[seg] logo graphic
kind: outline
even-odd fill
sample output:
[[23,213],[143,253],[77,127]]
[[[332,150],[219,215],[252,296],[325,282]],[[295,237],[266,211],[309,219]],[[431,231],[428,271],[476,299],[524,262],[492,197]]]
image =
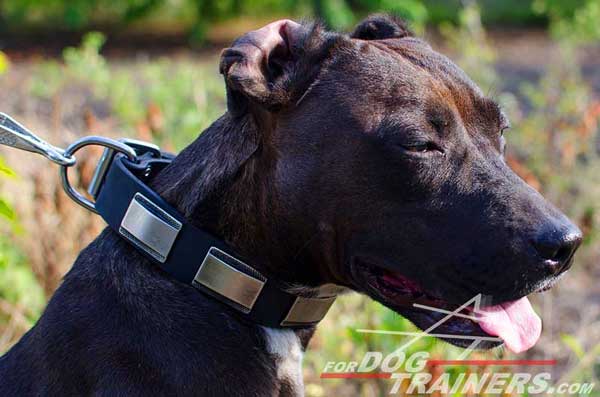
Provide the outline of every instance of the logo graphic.
[[[459,335],[439,333],[435,332],[439,327],[454,317],[466,318],[476,322],[481,321],[478,317],[484,296],[479,294],[452,311],[415,303],[414,308],[445,314],[445,316],[425,330],[417,332],[365,329],[356,329],[357,333],[402,336],[412,337],[390,354],[385,355],[381,352],[367,352],[361,361],[339,362],[328,362],[320,376],[321,379],[390,379],[394,381],[388,394],[396,394],[401,390],[405,393],[430,394],[434,393],[453,394],[487,393],[550,394],[557,393],[561,395],[568,394],[590,395],[594,387],[594,383],[579,383],[552,385],[551,373],[547,372],[538,373],[534,375],[529,373],[509,373],[505,372],[460,374],[451,381],[449,373],[444,373],[433,381],[431,373],[423,371],[432,366],[485,366],[494,365],[506,367],[553,366],[557,363],[555,359],[539,360],[469,360],[469,355],[484,341],[503,342],[500,338],[492,336]],[[466,339],[472,342],[456,359],[448,360],[430,359],[428,352],[417,352],[407,357],[406,350],[417,341],[428,336],[443,339]],[[470,313],[466,314],[462,311],[468,308]]]

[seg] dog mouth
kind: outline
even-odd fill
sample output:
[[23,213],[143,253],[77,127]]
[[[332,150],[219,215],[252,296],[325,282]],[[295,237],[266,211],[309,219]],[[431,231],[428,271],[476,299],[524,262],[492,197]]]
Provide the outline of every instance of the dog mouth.
[[[363,291],[381,303],[410,320],[419,328],[429,334],[459,347],[471,347],[479,349],[488,349],[499,346],[504,343],[509,350],[519,353],[529,349],[538,341],[541,331],[541,320],[533,310],[526,296],[515,300],[487,306],[482,303],[476,312],[473,303],[464,306],[449,302],[433,291],[424,288],[413,280],[397,272],[356,260],[353,266],[355,279],[360,281]],[[544,285],[540,290],[548,289],[549,285]]]

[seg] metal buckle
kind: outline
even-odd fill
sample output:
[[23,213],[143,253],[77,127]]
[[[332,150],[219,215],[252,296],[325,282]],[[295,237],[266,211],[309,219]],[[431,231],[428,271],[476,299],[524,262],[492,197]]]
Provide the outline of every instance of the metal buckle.
[[129,206],[123,218],[118,232],[125,237],[135,245],[153,257],[161,263],[165,262],[178,234],[182,227],[182,223],[140,193],[136,193]]
[[219,295],[225,297],[236,304],[230,304],[245,313],[247,313],[251,311],[266,282],[266,278],[258,279],[259,275],[255,278],[231,266],[216,256],[217,255],[224,257],[243,267],[251,269],[256,274],[256,270],[250,268],[242,262],[215,247],[211,247],[208,252],[198,270],[192,284],[196,286],[200,285],[205,287]]
[[336,295],[329,297],[317,297],[313,298],[307,297],[297,297],[286,316],[281,323],[282,326],[310,324],[316,323],[323,319],[336,299]]
[[[107,172],[117,151],[112,148],[107,147],[104,150],[95,170],[90,184],[87,191],[95,200],[97,197]],[[159,147],[153,144],[135,139],[123,138],[118,141],[132,148],[135,152],[137,157],[147,153],[152,153],[154,157],[161,157],[161,152]]]

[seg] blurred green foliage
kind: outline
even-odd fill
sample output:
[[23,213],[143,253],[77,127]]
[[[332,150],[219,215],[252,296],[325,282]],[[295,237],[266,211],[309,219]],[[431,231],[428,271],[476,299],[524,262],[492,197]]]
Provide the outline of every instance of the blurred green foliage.
[[469,2],[458,15],[458,23],[455,24],[449,21],[445,21],[439,25],[439,29],[443,36],[448,46],[457,54],[455,60],[467,74],[485,90],[495,86],[497,82],[497,77],[494,68],[494,63],[496,59],[495,51],[488,41],[481,20],[481,10],[479,5],[475,2]]
[[[21,311],[24,318],[29,319],[29,327],[39,317],[46,303],[46,297],[43,291],[30,268],[28,267],[26,257],[18,250],[14,246],[9,239],[2,236],[0,239],[0,275],[0,298],[8,304],[14,306],[16,310]],[[5,322],[11,313],[4,312],[0,311],[0,318]]]
[[93,98],[107,104],[119,123],[119,135],[134,135],[140,133],[149,135],[159,143],[167,143],[176,148],[182,148],[193,137],[221,114],[224,108],[224,97],[222,84],[215,65],[217,60],[201,65],[177,62],[161,57],[150,62],[143,60],[131,64],[114,67],[109,65],[100,52],[105,39],[102,33],[92,32],[85,35],[79,47],[68,47],[63,52],[63,63],[52,61],[43,62],[36,67],[35,77],[29,82],[31,93],[41,98],[49,99],[58,95],[69,86],[78,85],[91,91]]
[[9,65],[9,61],[7,56],[1,51],[0,52],[0,75],[4,74],[8,69]]
[[[4,221],[13,222],[17,219],[14,211],[9,203],[5,199],[0,196],[0,218],[4,218]],[[1,156],[0,158],[0,177],[15,177],[16,175],[12,169],[10,169],[5,163]]]
[[[16,213],[9,201],[0,195],[0,275],[0,323],[10,324],[12,319],[16,316],[31,325],[39,316],[46,302],[46,297],[22,253],[15,247],[11,240],[11,236],[19,235],[21,231]],[[16,178],[16,173],[8,167],[0,155],[0,189],[5,178]],[[0,76],[7,71],[9,63],[4,53],[0,52]],[[13,332],[13,328],[7,327],[0,337],[2,339],[9,338]],[[15,315],[14,311],[18,310],[19,314]]]
[[[360,18],[369,13],[383,11],[395,13],[409,20],[418,28],[426,21],[436,24],[446,21],[458,22],[462,2],[458,0],[439,1],[433,0],[305,0],[298,1],[290,0],[277,1],[271,0],[124,0],[117,2],[106,0],[4,0],[0,5],[1,21],[0,29],[21,32],[31,30],[69,31],[104,30],[117,31],[143,22],[163,29],[184,30],[196,41],[203,40],[208,29],[216,23],[239,17],[271,18],[283,15],[301,17],[318,17],[330,27],[337,29],[347,29]],[[519,24],[544,23],[553,15],[572,15],[581,6],[581,0],[570,2],[558,0],[547,2],[540,0],[482,0],[480,4],[482,13],[482,21],[486,24]]]
[[600,25],[598,22],[600,18],[600,2],[593,0],[581,0],[577,1],[579,7],[573,8],[567,6],[571,3],[558,0],[536,0],[534,4],[534,10],[540,14],[544,13],[548,15],[551,21],[551,33],[559,40],[563,42],[569,42],[573,45],[589,43],[600,39]]

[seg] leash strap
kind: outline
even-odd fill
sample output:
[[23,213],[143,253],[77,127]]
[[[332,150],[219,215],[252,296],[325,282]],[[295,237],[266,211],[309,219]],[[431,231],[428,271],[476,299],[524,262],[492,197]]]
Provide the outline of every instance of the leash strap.
[[139,156],[135,162],[120,153],[104,156],[98,167],[100,174],[96,173],[94,185],[96,196],[95,208],[109,226],[172,277],[183,283],[192,285],[199,290],[238,310],[253,322],[270,327],[303,327],[316,324],[323,318],[334,301],[336,296],[305,297],[292,294],[282,289],[246,263],[230,254],[233,250],[222,241],[185,221],[181,214],[145,184],[172,161],[173,156],[154,150]]

